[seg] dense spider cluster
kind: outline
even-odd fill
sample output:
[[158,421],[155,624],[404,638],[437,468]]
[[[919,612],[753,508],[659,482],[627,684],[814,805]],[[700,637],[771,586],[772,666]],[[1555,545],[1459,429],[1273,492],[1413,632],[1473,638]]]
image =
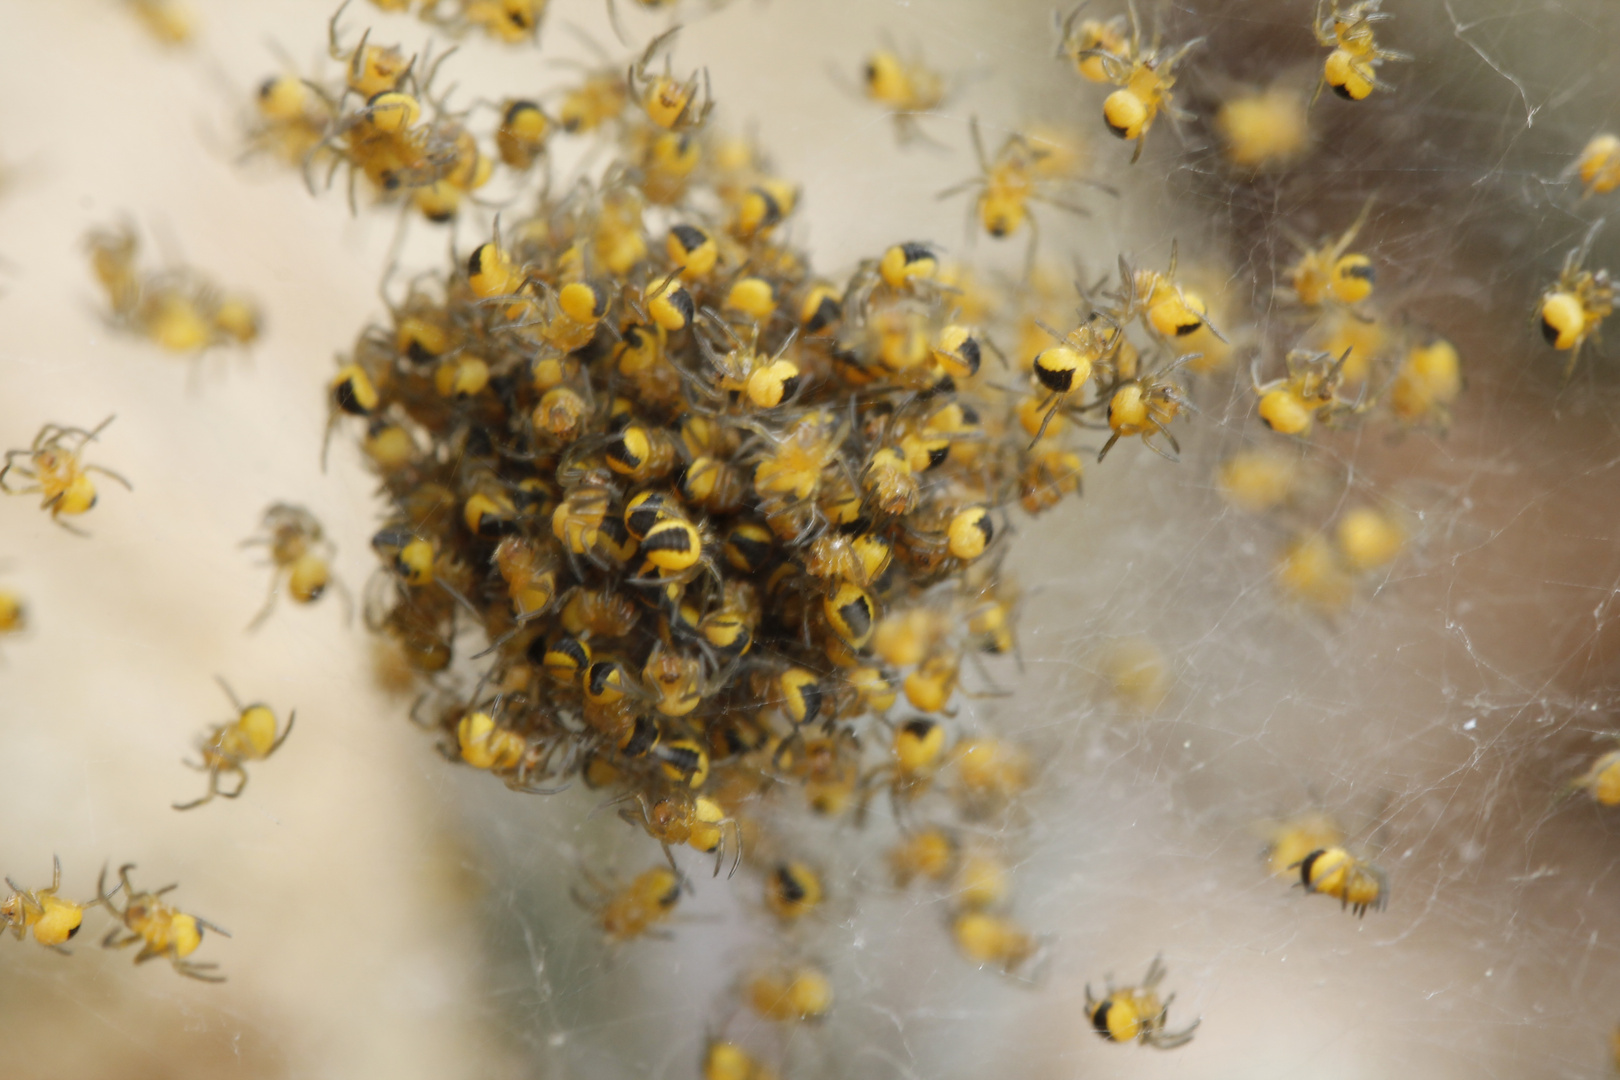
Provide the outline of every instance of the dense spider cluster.
[[[615,793],[629,817],[667,850],[683,846],[750,862],[749,821],[764,801],[861,819],[880,792],[900,819],[930,790],[966,819],[996,814],[1031,778],[1025,754],[995,739],[947,736],[965,659],[1012,652],[1015,590],[1001,569],[1009,512],[1040,513],[1079,489],[1082,461],[1064,417],[1104,404],[1131,379],[1114,369],[1123,352],[1122,310],[1049,342],[1016,389],[984,323],[996,321],[980,292],[942,268],[930,244],[899,242],[834,283],[783,238],[800,193],[748,148],[647,94],[641,115],[617,117],[614,165],[517,215],[508,209],[497,232],[438,274],[419,277],[393,302],[389,321],[364,330],[329,387],[333,424],[355,418],[392,510],[372,542],[385,566],[366,592],[366,619],[395,640],[430,688],[419,712],[440,728],[448,753],[522,791],[552,791],[575,780]],[[811,866],[761,862],[772,909],[794,919],[820,903],[824,888]],[[674,131],[693,161],[679,188],[660,188],[634,155]],[[1034,955],[1033,939],[1010,925],[968,953],[1012,969]],[[675,904],[681,889],[663,883],[630,920],[609,900],[615,941]]]

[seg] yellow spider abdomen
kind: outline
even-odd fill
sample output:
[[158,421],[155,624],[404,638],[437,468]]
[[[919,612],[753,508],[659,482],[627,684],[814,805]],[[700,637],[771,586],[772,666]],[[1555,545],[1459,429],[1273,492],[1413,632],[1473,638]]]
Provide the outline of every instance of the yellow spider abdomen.
[[1261,420],[1272,430],[1284,435],[1303,435],[1311,429],[1314,419],[1313,412],[1299,396],[1286,389],[1277,389],[1265,393],[1260,400],[1258,410]]
[[1112,92],[1105,100],[1103,109],[1105,122],[1110,131],[1120,138],[1128,141],[1140,138],[1148,118],[1148,109],[1140,98],[1126,88]]
[[1558,291],[1549,294],[1543,299],[1540,310],[1541,329],[1544,339],[1557,350],[1568,350],[1574,348],[1581,340],[1586,324],[1586,312],[1579,299],[1573,293]]

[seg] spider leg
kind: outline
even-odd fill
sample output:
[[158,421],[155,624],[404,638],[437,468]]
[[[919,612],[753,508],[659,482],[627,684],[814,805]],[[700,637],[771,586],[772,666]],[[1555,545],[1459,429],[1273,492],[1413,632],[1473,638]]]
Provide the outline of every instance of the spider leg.
[[296,710],[293,710],[289,715],[286,727],[280,736],[274,740],[264,756],[267,757],[275,752],[284,743],[291,732],[296,719]]
[[118,482],[128,490],[132,491],[133,487],[130,481],[117,472],[98,465],[88,465],[84,467],[84,472],[98,472]]
[[1024,280],[1028,281],[1032,279],[1035,267],[1039,236],[1038,219],[1031,213],[1028,217],[1030,232],[1030,237],[1026,252],[1024,263]]
[[1207,37],[1198,37],[1185,43],[1161,65],[1161,70],[1171,70],[1188,54],[1194,49],[1206,43]]
[[271,587],[265,603],[260,611],[246,627],[248,632],[254,632],[266,621],[274,609],[280,584],[280,575],[279,571],[273,575]]
[[1121,437],[1119,433],[1113,433],[1099,452],[1098,458],[1098,462],[1101,463],[1113,446],[1118,442]]
[[1033,449],[1045,434],[1052,420],[1058,411],[1066,395],[1062,393],[1054,392],[1052,396],[1052,401],[1035,436],[1029,445],[1029,449]]
[[1188,304],[1179,284],[1176,289],[1178,299],[1188,311],[1193,311],[1217,339],[1226,344],[1230,344],[1230,342],[1208,317],[1207,310],[1197,311]]
[[[245,770],[238,765],[233,767],[229,770],[239,777],[239,782],[234,790],[227,791],[221,787],[217,792],[222,798],[235,799],[241,795],[248,781],[248,775]],[[215,772],[215,778],[221,773]]]
[[1179,444],[1173,435],[1162,425],[1153,420],[1153,427],[1156,433],[1161,434],[1171,444],[1171,451],[1167,452],[1159,447],[1154,441],[1144,437],[1143,441],[1153,451],[1171,462],[1180,463],[1180,449]]
[[90,534],[85,530],[62,520],[53,509],[52,519],[54,523],[69,532],[77,536],[88,538]]
[[977,115],[973,115],[970,119],[970,134],[977,161],[982,171],[987,174],[991,171],[990,161],[983,146]]
[[1567,362],[1562,373],[1562,382],[1567,385],[1572,376],[1580,358],[1581,348],[1584,342],[1579,340],[1571,352],[1570,358]]
[[184,976],[205,982],[214,983],[222,983],[226,981],[226,976],[210,973],[219,966],[215,963],[204,963],[200,964],[182,960],[176,955],[170,954],[171,962],[177,972]]
[[[735,819],[727,817],[719,823],[722,830],[729,825],[731,830],[733,855],[732,862],[727,874],[728,880],[734,876],[740,862],[743,852],[742,837],[740,825]],[[719,869],[724,856],[726,846],[725,842],[724,831],[722,831],[722,841],[716,850],[715,866],[713,876],[718,877]]]
[[174,809],[184,811],[208,803],[219,793],[218,786],[218,770],[210,770],[208,790],[204,796],[190,802],[179,804],[171,804]]

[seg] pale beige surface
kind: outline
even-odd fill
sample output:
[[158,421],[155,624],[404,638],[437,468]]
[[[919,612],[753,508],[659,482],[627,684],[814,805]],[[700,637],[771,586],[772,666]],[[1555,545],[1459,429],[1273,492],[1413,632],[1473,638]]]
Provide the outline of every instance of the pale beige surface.
[[[68,892],[87,896],[103,860],[138,862],[141,884],[182,883],[174,899],[233,932],[202,947],[232,978],[216,989],[94,947],[106,919],[95,913],[71,959],[0,940],[0,1051],[12,1076],[688,1076],[736,966],[770,952],[751,886],[701,888],[677,939],[606,957],[565,895],[578,849],[608,859],[625,830],[575,794],[545,806],[448,767],[372,683],[370,645],[335,596],[308,610],[283,605],[259,634],[245,634],[269,578],[238,545],[273,498],[308,504],[339,543],[338,572],[357,595],[371,569],[369,484],[341,435],[322,476],[320,383],[368,316],[393,223],[386,214],[350,218],[337,192],[315,201],[291,175],[233,165],[233,102],[275,65],[267,36],[303,62],[322,50],[326,4],[288,0],[202,4],[207,46],[199,57],[162,54],[107,0],[0,0],[0,99],[10,101],[0,151],[19,176],[0,206],[0,251],[10,263],[0,301],[0,441],[21,446],[44,419],[86,425],[119,414],[92,456],[132,478],[134,493],[108,488],[83,540],[58,530],[25,499],[0,501],[0,580],[25,592],[35,614],[29,635],[0,643],[0,869],[31,885],[62,855]],[[820,827],[802,843],[850,870],[839,906],[798,943],[834,967],[843,1004],[829,1025],[784,1046],[792,1075],[1069,1077],[1081,1072],[1219,1077],[1554,1076],[1597,1074],[1616,1001],[1614,822],[1582,806],[1549,815],[1552,788],[1597,745],[1576,730],[1606,726],[1613,661],[1615,435],[1609,373],[1566,391],[1517,372],[1547,359],[1521,325],[1528,279],[1458,257],[1409,286],[1486,299],[1447,312],[1475,376],[1450,440],[1341,440],[1359,494],[1375,486],[1422,516],[1417,550],[1336,626],[1280,612],[1266,575],[1274,534],[1223,512],[1208,483],[1217,444],[1236,438],[1210,400],[1179,468],[1129,449],[1089,475],[1086,499],[1025,536],[1024,677],[1014,698],[965,701],[958,724],[1024,730],[1052,760],[1017,849],[1019,918],[1056,936],[1049,978],[1037,993],[967,969],[943,939],[943,905],[884,894],[876,837]],[[736,4],[687,32],[734,123],[753,117],[784,172],[806,183],[804,236],[829,268],[911,235],[960,244],[960,207],[930,197],[971,170],[960,123],[970,110],[1008,124],[1041,98],[1052,116],[1092,124],[1096,95],[1053,70],[1042,6],[800,4]],[[103,330],[78,243],[86,228],[125,213],[176,238],[185,259],[264,300],[270,330],[249,361],[222,350],[195,369]],[[1393,873],[1395,906],[1361,923],[1262,875],[1252,857],[1254,818],[1296,809],[1328,799]],[[826,76],[835,59],[848,71],[882,27],[977,80],[936,124],[955,151],[894,152],[890,127]],[[249,696],[299,710],[299,730],[238,801],[177,815],[168,805],[202,790],[178,760],[205,726],[228,715],[215,672]],[[1173,1055],[1102,1045],[1082,1023],[1083,984],[1132,975],[1165,950],[1180,1018],[1205,1017],[1196,1042]],[[1104,145],[1127,198],[1086,239],[1093,274],[1123,245],[1158,254],[1237,205],[1186,200],[1176,215]],[[1166,702],[1146,720],[1096,702],[1108,644],[1141,633],[1165,649],[1174,678]],[[567,73],[469,46],[465,93],[553,84]],[[556,13],[607,35],[597,6],[557,2]],[[1440,119],[1449,81],[1406,74]],[[1257,25],[1306,17],[1296,5],[1257,5]],[[1517,97],[1487,100],[1511,133]],[[443,238],[418,231],[415,252],[433,260]],[[1450,41],[1450,23],[1428,11],[1430,41]],[[1525,66],[1538,96],[1562,84]],[[618,861],[631,870],[651,856],[643,843]],[[1426,266],[1393,240],[1389,260]],[[1444,221],[1416,234],[1444,248]]]

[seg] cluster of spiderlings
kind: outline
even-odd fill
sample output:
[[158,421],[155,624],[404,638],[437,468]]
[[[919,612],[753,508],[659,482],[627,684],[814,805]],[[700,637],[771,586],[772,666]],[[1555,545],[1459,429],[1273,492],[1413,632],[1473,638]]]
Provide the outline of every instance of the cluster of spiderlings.
[[[706,73],[683,79],[650,70],[654,60],[673,40],[675,28],[653,39],[634,64],[607,60],[561,96],[551,114],[535,98],[511,97],[494,104],[499,117],[482,144],[468,124],[474,109],[456,111],[430,91],[437,68],[450,53],[407,57],[401,47],[372,44],[368,31],[353,48],[342,43],[341,7],[329,25],[329,55],[343,63],[343,78],[324,81],[290,72],[263,80],[245,139],[249,154],[267,154],[302,169],[312,191],[346,169],[351,206],[361,177],[379,203],[404,202],[432,222],[445,223],[456,218],[467,198],[490,182],[498,166],[518,188],[546,161],[547,142],[557,131],[584,136],[608,129],[622,136],[622,167],[634,183],[636,201],[668,206],[686,199],[688,181],[702,154],[693,134],[707,115]],[[747,147],[736,142],[707,154],[711,171],[741,173],[753,166]],[[639,262],[641,256],[627,248],[607,264]],[[625,116],[632,99],[641,105],[645,120]],[[636,208],[625,205],[617,214],[627,218]],[[784,215],[791,207],[776,206],[771,212]]]
[[1344,234],[1315,247],[1296,240],[1300,255],[1285,271],[1287,285],[1282,297],[1307,321],[1303,334],[1286,356],[1284,375],[1255,387],[1259,416],[1268,427],[1282,435],[1308,437],[1317,425],[1339,425],[1376,411],[1405,426],[1427,426],[1443,431],[1449,423],[1449,408],[1461,391],[1461,364],[1453,345],[1432,334],[1422,335],[1400,329],[1395,319],[1379,308],[1374,296],[1377,268],[1371,257],[1351,249],[1372,208],[1370,203]]
[[49,888],[26,889],[8,877],[4,880],[12,892],[0,904],[0,934],[10,932],[19,942],[31,934],[38,944],[66,954],[66,946],[81,930],[87,910],[104,906],[118,922],[103,939],[102,945],[110,950],[140,944],[136,964],[159,958],[167,959],[179,974],[208,982],[224,982],[224,976],[216,974],[217,964],[196,962],[188,959],[200,946],[206,929],[230,936],[225,930],[193,915],[184,913],[161,898],[177,886],[169,885],[154,892],[137,891],[128,877],[135,864],[124,864],[118,872],[119,882],[110,893],[106,888],[107,869],[103,867],[95,899],[80,903],[61,897],[61,864],[53,861],[53,878]]
[[1216,473],[1216,487],[1228,505],[1246,513],[1265,514],[1285,527],[1291,535],[1278,552],[1275,567],[1276,585],[1287,598],[1323,615],[1334,615],[1344,610],[1355,596],[1359,583],[1385,575],[1407,548],[1412,530],[1396,509],[1374,502],[1344,503],[1315,463],[1274,447],[1240,451],[1221,462]]
[[[928,814],[957,816],[943,832],[1002,813],[1032,779],[1028,755],[1000,738],[955,734],[948,718],[969,656],[1012,652],[1015,593],[999,557],[1013,505],[1038,514],[1078,490],[1082,463],[1066,416],[1082,408],[1094,371],[1102,401],[1138,397],[1111,408],[1119,435],[1161,433],[1175,395],[1166,382],[1119,371],[1126,345],[1121,319],[1168,320],[1162,275],[1133,276],[1115,307],[1048,345],[1019,393],[997,384],[1002,361],[988,333],[1004,316],[925,242],[897,242],[835,282],[783,238],[800,193],[751,147],[708,124],[707,78],[653,67],[671,35],[656,37],[627,72],[598,79],[614,93],[565,97],[555,126],[535,105],[533,139],[513,140],[519,103],[508,103],[497,140],[503,160],[537,159],[557,131],[607,136],[615,156],[600,175],[503,215],[498,230],[439,274],[415,277],[383,323],[365,328],[328,388],[333,426],[354,418],[392,509],[372,543],[384,565],[364,598],[367,623],[391,637],[434,690],[423,705],[452,755],[522,791],[552,791],[575,780],[609,792],[665,851],[686,845],[735,863],[766,800],[815,815],[863,818],[880,793],[903,823],[932,791]],[[1037,968],[1041,942],[1006,917],[1008,873],[990,848],[963,850],[926,875],[953,888],[952,934],[968,958],[1028,976]],[[680,899],[680,878],[650,869],[621,890],[599,885],[585,901],[615,943],[657,926]],[[818,1015],[831,1001],[825,977],[797,970],[761,975],[743,997],[770,1019]],[[803,860],[749,857],[766,879],[766,907],[788,922],[814,910],[830,889]],[[352,157],[352,144],[330,139],[305,153]],[[355,49],[350,72],[370,62]]]
[[[351,205],[361,177],[380,202],[404,201],[432,222],[448,222],[456,216],[466,197],[486,185],[493,175],[495,156],[483,149],[465,123],[466,115],[453,113],[431,91],[435,70],[449,53],[408,57],[399,46],[371,44],[369,31],[352,47],[342,43],[341,7],[329,24],[329,55],[343,64],[341,78],[323,80],[290,72],[267,78],[260,85],[246,141],[250,152],[268,154],[302,169],[311,188],[330,183],[339,171],[346,170]],[[521,165],[508,164],[522,172],[534,163],[532,155]]]
[[[1442,336],[1412,327],[1382,306],[1375,290],[1378,266],[1355,245],[1371,211],[1371,202],[1343,234],[1315,245],[1291,237],[1300,254],[1283,271],[1278,291],[1284,316],[1275,327],[1286,348],[1282,374],[1262,383],[1255,367],[1255,414],[1273,436],[1304,444],[1323,430],[1366,424],[1445,433],[1462,386],[1461,360],[1455,347]],[[1319,482],[1308,456],[1275,445],[1237,453],[1219,465],[1216,485],[1229,504],[1245,512],[1271,514],[1293,534],[1280,548],[1274,567],[1277,586],[1286,597],[1322,614],[1338,614],[1354,599],[1358,581],[1386,572],[1408,544],[1408,528],[1390,508],[1373,505],[1343,505]]]
[[[1104,101],[1103,116],[1108,129],[1119,138],[1136,143],[1132,164],[1140,158],[1147,133],[1161,112],[1173,121],[1190,120],[1193,115],[1175,104],[1176,67],[1205,39],[1195,39],[1171,51],[1145,42],[1134,3],[1128,3],[1128,16],[1082,18],[1088,5],[1082,2],[1066,19],[1056,20],[1060,53],[1086,81],[1115,84],[1116,88]],[[1329,4],[1318,3],[1312,29],[1319,44],[1329,50],[1315,94],[1327,87],[1347,101],[1362,101],[1376,89],[1389,89],[1375,74],[1382,62],[1409,60],[1408,55],[1378,46],[1374,24],[1392,16],[1379,10],[1382,0],[1362,0],[1342,10],[1334,0]],[[1234,166],[1256,168],[1283,163],[1301,150],[1307,138],[1303,108],[1284,87],[1266,93],[1236,97],[1221,110],[1216,122]]]
[[184,267],[145,271],[139,265],[139,240],[130,225],[122,224],[116,227],[92,229],[85,241],[93,274],[108,300],[108,323],[122,331],[142,337],[172,352],[193,354],[223,344],[247,345],[258,339],[262,320],[258,306],[251,298],[225,290],[199,271]]
[[[1353,247],[1371,209],[1371,203],[1342,235],[1315,246],[1296,240],[1300,256],[1284,270],[1283,300],[1303,321],[1302,329],[1288,319],[1282,332],[1297,335],[1285,356],[1282,375],[1253,385],[1258,418],[1273,434],[1296,440],[1310,440],[1320,430],[1366,423],[1444,433],[1451,423],[1450,409],[1462,391],[1462,364],[1455,346],[1435,333],[1413,329],[1380,306],[1375,290],[1377,267],[1373,259]],[[1278,554],[1275,579],[1283,594],[1325,615],[1342,611],[1355,595],[1357,579],[1384,572],[1406,547],[1407,527],[1388,509],[1371,505],[1336,506],[1329,521],[1310,506],[1323,489],[1311,483],[1311,469],[1296,456],[1261,450],[1243,452],[1221,463],[1218,485],[1231,504],[1248,512],[1275,512],[1294,534]]]
[[396,507],[375,543],[396,583],[368,597],[368,617],[397,636],[423,671],[449,668],[459,625],[469,617],[493,655],[480,674],[493,724],[483,731],[477,712],[450,711],[463,753],[526,787],[576,773],[617,774],[658,796],[701,792],[715,764],[763,752],[770,769],[802,769],[811,757],[804,734],[836,732],[903,692],[914,709],[934,714],[948,707],[964,648],[1005,649],[1008,613],[997,608],[995,571],[965,574],[994,544],[1005,503],[1044,509],[1078,469],[1002,436],[1016,424],[1014,402],[980,388],[981,338],[961,324],[926,245],[902,244],[861,266],[841,290],[813,278],[802,255],[772,239],[796,193],[770,177],[734,187],[725,228],[673,219],[660,244],[648,243],[639,191],[622,175],[603,185],[582,185],[478,248],[434,287],[419,279],[386,326],[369,328],[332,384],[332,411],[366,418],[365,447]]

